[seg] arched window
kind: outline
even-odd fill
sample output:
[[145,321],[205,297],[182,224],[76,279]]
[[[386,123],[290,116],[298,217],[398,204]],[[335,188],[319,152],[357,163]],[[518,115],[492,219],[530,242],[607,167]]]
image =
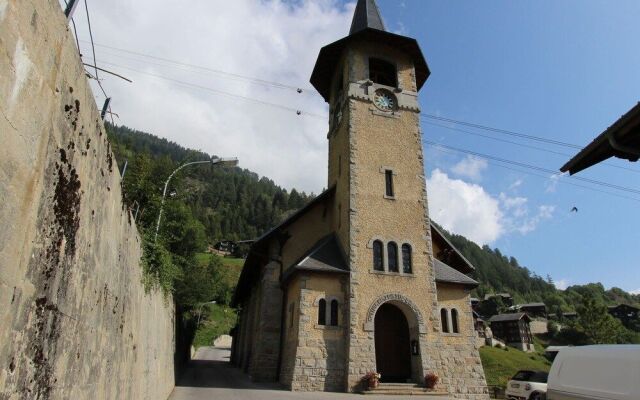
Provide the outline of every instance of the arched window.
[[369,58],[369,79],[377,84],[389,86],[393,87],[397,87],[397,73],[396,68],[393,64],[383,60],[375,58]]
[[398,265],[398,251],[397,244],[394,242],[388,242],[387,246],[388,266],[389,272],[399,272]]
[[318,319],[318,325],[326,325],[326,301],[325,299],[321,299],[319,300]]
[[334,299],[334,300],[331,301],[330,316],[330,325],[333,326],[338,326],[338,301]]
[[453,333],[459,333],[458,322],[458,313],[456,309],[452,309],[451,311],[451,315],[452,329]]
[[448,316],[447,310],[444,308],[442,308],[440,312],[441,316],[442,330],[443,333],[449,333]]
[[402,245],[402,260],[403,272],[406,273],[412,273],[412,249],[410,245],[406,243]]
[[384,270],[383,261],[383,245],[381,241],[376,239],[373,243],[373,269],[377,271],[382,271]]

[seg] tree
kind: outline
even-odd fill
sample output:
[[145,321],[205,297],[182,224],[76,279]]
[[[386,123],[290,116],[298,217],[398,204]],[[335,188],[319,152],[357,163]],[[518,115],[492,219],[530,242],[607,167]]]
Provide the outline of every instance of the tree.
[[610,315],[606,305],[597,301],[592,297],[584,296],[580,305],[577,309],[577,318],[576,329],[584,334],[586,341],[590,344],[627,343],[633,339],[629,332],[624,327],[621,322]]

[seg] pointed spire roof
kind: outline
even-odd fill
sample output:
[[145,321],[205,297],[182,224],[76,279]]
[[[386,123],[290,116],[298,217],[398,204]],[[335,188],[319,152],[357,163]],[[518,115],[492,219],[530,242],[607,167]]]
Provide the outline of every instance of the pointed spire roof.
[[344,38],[323,47],[320,52],[310,80],[312,84],[328,103],[332,79],[344,50],[352,43],[359,41],[367,41],[372,43],[385,44],[405,53],[413,60],[415,68],[415,78],[418,91],[423,86],[430,74],[429,68],[419,45],[415,39],[386,31],[380,12],[375,0],[358,0],[355,11],[349,35]]
[[354,14],[350,31],[350,35],[351,35],[365,29],[369,28],[386,31],[380,12],[375,0],[358,0]]

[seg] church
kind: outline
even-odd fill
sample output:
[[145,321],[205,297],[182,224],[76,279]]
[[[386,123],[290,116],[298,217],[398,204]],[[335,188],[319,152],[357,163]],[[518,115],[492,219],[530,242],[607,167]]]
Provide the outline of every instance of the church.
[[423,385],[425,374],[434,372],[440,379],[436,390],[453,398],[490,399],[478,351],[469,293],[479,284],[468,276],[474,269],[429,219],[418,94],[431,73],[416,39],[387,32],[375,0],[358,0],[349,35],[321,49],[310,82],[330,106],[328,138],[328,189],[254,242],[245,262],[232,304],[240,310],[234,334],[231,361],[249,374],[254,381],[279,382],[293,391],[322,391],[355,392],[363,389],[362,377],[372,370],[381,374],[381,382]]

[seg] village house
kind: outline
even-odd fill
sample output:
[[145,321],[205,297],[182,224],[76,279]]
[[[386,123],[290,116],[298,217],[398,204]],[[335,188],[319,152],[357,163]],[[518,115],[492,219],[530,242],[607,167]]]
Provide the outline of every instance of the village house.
[[478,283],[468,276],[475,269],[429,220],[426,190],[418,92],[431,74],[416,40],[386,31],[375,0],[358,0],[349,36],[322,48],[310,81],[329,104],[328,161],[328,189],[292,216],[259,238],[250,249],[232,303],[240,309],[238,325],[234,331],[232,362],[246,370],[255,381],[277,381],[294,391],[360,391],[364,374],[373,371],[381,373],[383,382],[423,384],[426,373],[433,372],[441,378],[437,390],[456,398],[488,400],[488,392],[477,346],[469,293]]
[[620,304],[615,306],[609,306],[608,309],[609,314],[621,321],[626,327],[632,327],[640,321],[638,321],[640,314],[640,309],[636,307],[625,304]]
[[523,351],[530,352],[535,351],[532,334],[529,325],[531,320],[526,313],[509,313],[496,315],[489,319],[493,336],[505,342],[508,346],[516,348]]

